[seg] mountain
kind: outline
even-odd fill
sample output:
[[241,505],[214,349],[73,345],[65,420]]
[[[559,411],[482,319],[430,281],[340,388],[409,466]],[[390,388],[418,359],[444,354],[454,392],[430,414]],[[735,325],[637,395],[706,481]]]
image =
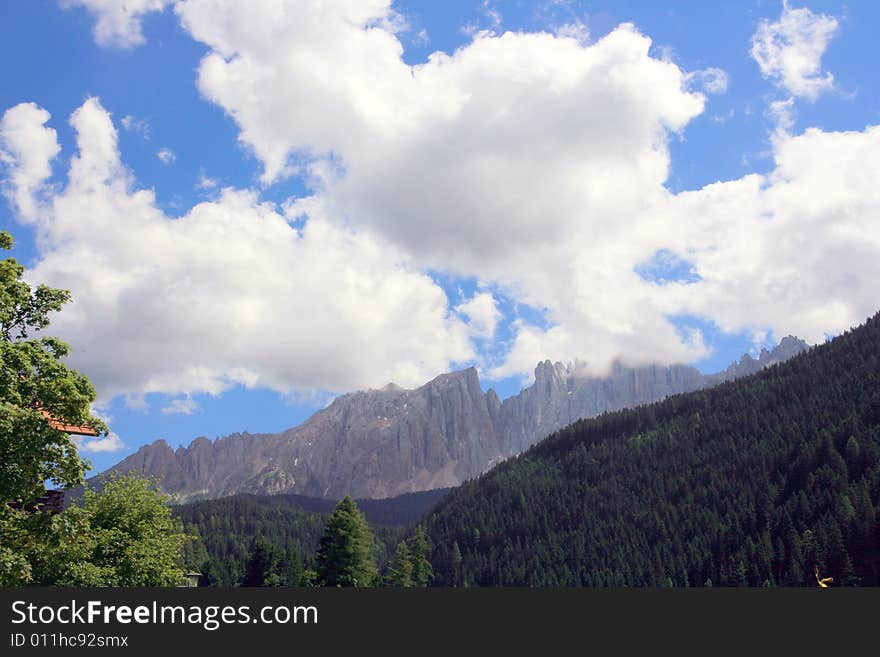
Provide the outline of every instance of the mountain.
[[493,390],[483,393],[476,368],[441,375],[412,391],[393,386],[343,395],[299,426],[277,434],[234,434],[215,441],[202,437],[176,450],[161,440],[145,446],[109,470],[107,474],[141,471],[159,478],[163,489],[179,501],[211,498],[240,493],[268,494],[289,493],[338,499],[346,494],[364,498],[385,498],[405,493],[455,486],[482,473],[505,458],[516,455],[550,433],[578,419],[649,402],[751,373],[806,349],[808,345],[794,338],[786,338],[773,350],[755,359],[748,356],[718,375],[705,376],[693,367],[680,365],[630,368],[616,363],[607,377],[583,377],[579,367],[545,361],[536,367],[534,384],[502,402]]
[[500,401],[494,393],[483,394],[475,368],[439,376],[415,391],[393,387],[343,395],[299,426],[275,435],[235,434],[214,442],[203,437],[175,450],[162,440],[144,447],[115,466],[110,472],[142,471],[160,478],[163,489],[180,501],[244,493],[273,494],[293,492],[309,496],[339,499],[348,493],[357,497],[384,498],[410,492],[450,487],[477,475],[503,451],[495,428]]
[[774,367],[707,389],[574,423],[449,494],[424,521],[434,550],[432,558],[437,585],[613,586],[794,585],[817,586],[818,577],[833,577],[833,585],[880,585],[880,313],[863,326]]

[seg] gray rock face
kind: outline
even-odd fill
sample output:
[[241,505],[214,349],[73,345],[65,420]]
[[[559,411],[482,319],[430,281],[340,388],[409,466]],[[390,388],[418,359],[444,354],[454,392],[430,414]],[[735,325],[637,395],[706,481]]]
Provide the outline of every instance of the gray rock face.
[[750,374],[808,349],[806,343],[788,336],[773,351],[762,351],[758,359],[746,356],[723,372],[707,376],[692,367],[682,365],[631,367],[615,364],[607,377],[582,377],[577,366],[542,362],[536,367],[534,384],[502,402],[492,389],[483,394],[476,368],[444,374],[416,389],[408,390],[395,386],[343,395],[299,426],[277,434],[234,434],[213,442],[203,437],[175,450],[161,440],[145,446],[112,468],[109,472],[142,471],[158,477],[164,490],[180,501],[244,493],[270,494],[293,493],[338,499],[346,494],[362,498],[378,498],[456,485],[483,472],[501,460],[521,452],[554,431],[579,419],[658,400],[672,394],[688,392]]
[[670,395],[696,390],[704,385],[701,373],[693,367],[678,365],[666,367],[654,366],[631,368],[615,363],[608,376],[600,378],[579,377],[576,373],[576,367],[545,361],[536,367],[534,385],[523,390],[519,395],[508,398],[502,405],[502,434],[505,438],[506,456],[517,454],[551,433],[579,419],[655,401]]
[[299,426],[275,435],[236,434],[213,442],[205,438],[198,438],[188,447],[173,451],[163,440],[144,447],[112,468],[114,472],[143,471],[160,478],[163,489],[179,501],[215,497],[242,492],[266,494],[294,492],[306,495],[337,498],[350,494],[357,497],[389,497],[404,493],[454,486],[481,473],[503,451],[496,431],[500,402],[494,392],[483,394],[476,369],[471,369],[441,375],[419,388],[408,391],[395,386],[343,395]]

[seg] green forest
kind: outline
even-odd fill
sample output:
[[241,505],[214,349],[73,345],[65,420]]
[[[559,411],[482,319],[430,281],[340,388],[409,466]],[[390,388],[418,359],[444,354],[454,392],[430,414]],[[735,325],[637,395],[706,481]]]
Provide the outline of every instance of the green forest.
[[879,585],[880,578],[880,317],[876,315],[863,326],[759,374],[704,391],[672,397],[658,403],[577,422],[451,493],[425,521],[433,548],[434,584],[458,586],[817,586],[819,579],[831,578],[834,586]]
[[[182,521],[187,533],[198,536],[199,540],[187,544],[185,562],[203,574],[201,584],[213,586],[262,585],[283,586],[313,585],[318,566],[317,560],[320,543],[331,514],[337,506],[336,501],[297,495],[260,496],[243,494],[224,498],[188,503],[173,508],[174,514]],[[355,500],[356,507],[363,513],[372,533],[371,556],[381,571],[390,566],[408,525],[414,524],[447,493],[448,488],[378,500]]]

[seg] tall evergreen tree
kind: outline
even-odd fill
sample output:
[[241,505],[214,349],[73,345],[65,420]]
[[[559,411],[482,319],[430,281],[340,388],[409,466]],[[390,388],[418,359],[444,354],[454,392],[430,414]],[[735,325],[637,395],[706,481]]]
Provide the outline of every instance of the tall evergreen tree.
[[391,586],[400,587],[409,587],[413,586],[413,564],[409,548],[404,540],[398,543],[396,551],[388,569],[388,582]]
[[416,530],[411,540],[410,549],[412,564],[412,578],[413,586],[420,587],[424,587],[428,585],[433,576],[433,571],[432,566],[428,558],[431,549],[426,532],[423,526],[419,525]]
[[463,584],[461,574],[463,558],[458,541],[453,541],[453,544],[450,559],[451,569],[451,584],[454,586],[460,586]]
[[363,515],[350,497],[346,496],[338,505],[328,521],[321,539],[317,557],[317,567],[318,583],[323,586],[362,587],[372,586],[376,583],[377,572],[372,543],[372,533]]
[[252,543],[248,561],[245,567],[245,571],[241,581],[241,586],[246,587],[259,587],[271,585],[275,570],[276,559],[272,548],[266,541],[259,539],[255,539]]

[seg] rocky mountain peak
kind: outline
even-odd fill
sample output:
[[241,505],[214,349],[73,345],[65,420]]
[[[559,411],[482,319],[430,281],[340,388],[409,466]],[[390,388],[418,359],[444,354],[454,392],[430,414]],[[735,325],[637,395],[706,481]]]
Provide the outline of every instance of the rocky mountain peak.
[[159,477],[165,490],[181,500],[245,492],[267,494],[290,492],[321,497],[389,497],[404,493],[453,486],[477,476],[502,459],[520,453],[549,434],[581,418],[659,400],[669,395],[696,390],[752,373],[807,349],[806,343],[788,335],[775,349],[762,352],[757,360],[747,355],[717,375],[703,375],[693,367],[682,365],[632,367],[616,361],[605,376],[590,376],[584,363],[539,362],[535,369],[535,383],[502,402],[493,389],[483,394],[477,369],[472,367],[439,375],[420,387],[408,390],[391,383],[382,388],[342,395],[299,426],[275,435],[234,434],[213,442],[204,436],[175,451],[163,440],[144,447],[114,467],[113,471],[141,470]]

